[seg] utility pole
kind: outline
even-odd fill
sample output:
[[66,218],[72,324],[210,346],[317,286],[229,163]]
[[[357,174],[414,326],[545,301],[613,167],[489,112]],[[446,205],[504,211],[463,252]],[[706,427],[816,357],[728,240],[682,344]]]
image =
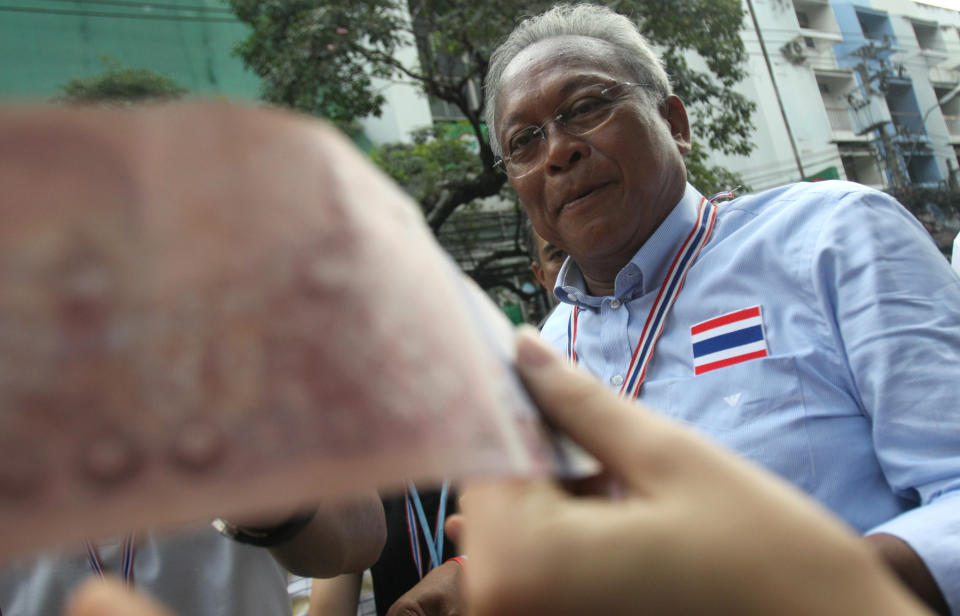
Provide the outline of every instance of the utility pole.
[[801,160],[790,125],[788,120],[769,56],[766,47],[751,0],[746,0],[748,8],[767,68],[774,90],[780,112],[786,129],[797,168],[801,179],[806,175],[803,168]]
[[[863,47],[852,53],[861,57],[861,61],[854,68],[860,76],[867,98],[882,95],[874,88],[873,81],[879,79],[882,84],[889,75],[890,69],[879,56],[879,51],[890,48],[888,42],[885,47],[879,49],[872,43]],[[908,180],[902,169],[899,148],[893,141],[884,123],[877,129],[880,134],[880,140],[884,151],[885,165],[891,174],[895,188],[899,189],[908,185]],[[867,59],[878,60],[881,64],[880,71],[870,74]]]

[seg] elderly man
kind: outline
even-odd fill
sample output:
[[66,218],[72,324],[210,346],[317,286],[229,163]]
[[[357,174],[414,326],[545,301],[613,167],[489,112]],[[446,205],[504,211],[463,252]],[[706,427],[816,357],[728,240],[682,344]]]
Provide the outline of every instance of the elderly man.
[[595,5],[557,8],[521,23],[491,58],[485,101],[493,145],[539,236],[569,253],[554,290],[562,303],[544,326],[543,336],[574,361],[630,398],[640,399],[681,422],[688,423],[794,483],[855,527],[917,594],[943,613],[960,610],[960,291],[960,283],[920,225],[889,196],[846,181],[791,185],[716,205],[687,183],[683,155],[690,151],[691,131],[684,104],[673,94],[663,66],[630,20]]

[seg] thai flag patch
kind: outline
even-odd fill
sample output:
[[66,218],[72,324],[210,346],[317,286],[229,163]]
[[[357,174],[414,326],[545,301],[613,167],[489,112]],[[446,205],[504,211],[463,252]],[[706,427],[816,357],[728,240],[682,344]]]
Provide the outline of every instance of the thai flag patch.
[[697,375],[735,364],[768,356],[760,305],[719,316],[695,325],[691,329],[694,363],[694,370]]

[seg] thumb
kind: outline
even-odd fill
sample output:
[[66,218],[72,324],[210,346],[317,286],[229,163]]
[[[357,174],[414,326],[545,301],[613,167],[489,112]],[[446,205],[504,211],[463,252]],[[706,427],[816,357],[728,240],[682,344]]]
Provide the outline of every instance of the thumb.
[[459,545],[461,541],[464,522],[463,514],[458,513],[450,516],[444,524],[444,531],[448,538],[455,544]]
[[115,581],[107,579],[102,581],[98,579],[85,582],[74,594],[68,602],[63,616],[172,616],[170,612],[146,598],[128,590]]
[[520,327],[517,338],[517,368],[524,385],[542,414],[552,424],[564,432],[591,454],[609,471],[621,478],[638,493],[648,493],[652,482],[666,470],[679,468],[687,454],[696,454],[697,448],[691,446],[691,437],[681,428],[660,417],[638,402],[624,400],[584,371],[569,364],[544,344],[535,329]]

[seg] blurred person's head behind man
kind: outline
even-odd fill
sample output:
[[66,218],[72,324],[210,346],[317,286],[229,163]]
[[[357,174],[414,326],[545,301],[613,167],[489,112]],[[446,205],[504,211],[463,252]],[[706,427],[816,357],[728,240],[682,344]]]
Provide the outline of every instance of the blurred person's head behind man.
[[531,270],[535,280],[552,298],[554,289],[559,272],[567,256],[565,252],[552,243],[548,242],[538,235],[528,218],[525,224],[525,239]]

